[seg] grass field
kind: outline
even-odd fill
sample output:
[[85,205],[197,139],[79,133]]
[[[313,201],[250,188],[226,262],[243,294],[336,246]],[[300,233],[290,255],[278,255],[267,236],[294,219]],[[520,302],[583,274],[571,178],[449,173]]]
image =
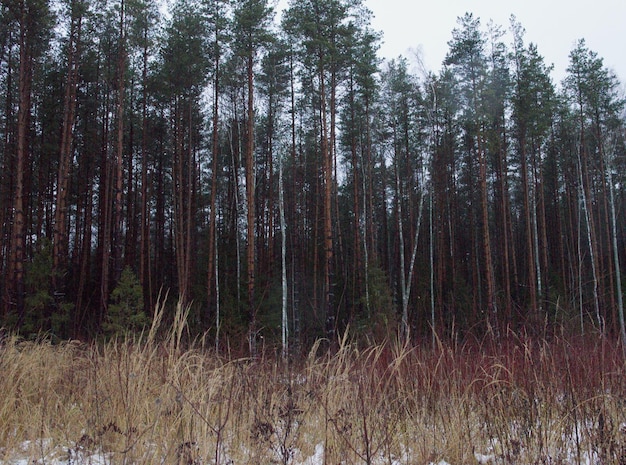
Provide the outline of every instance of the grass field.
[[474,341],[457,346],[415,347],[391,342],[363,348],[345,341],[331,354],[314,347],[309,355],[288,363],[272,355],[262,355],[254,359],[219,356],[199,343],[183,346],[181,326],[160,339],[155,331],[135,339],[102,344],[23,342],[8,336],[0,347],[0,464],[310,464],[469,464],[473,463],[550,464],[626,464],[626,362],[618,343],[598,337],[533,340],[510,335],[498,343]]

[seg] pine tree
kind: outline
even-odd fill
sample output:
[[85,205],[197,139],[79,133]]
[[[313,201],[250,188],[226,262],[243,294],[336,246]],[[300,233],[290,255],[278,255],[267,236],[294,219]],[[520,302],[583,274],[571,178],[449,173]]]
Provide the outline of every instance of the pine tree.
[[421,158],[419,110],[422,106],[422,98],[416,81],[408,72],[408,64],[406,60],[392,60],[383,74],[383,97],[386,104],[385,111],[389,119],[386,123],[393,155],[391,162],[394,176],[395,196],[394,207],[397,226],[397,262],[398,283],[401,299],[401,320],[403,336],[408,337],[410,325],[409,305],[411,292],[416,276],[414,272],[423,210],[424,190],[424,162]]
[[197,242],[196,210],[197,204],[197,153],[200,143],[202,116],[199,110],[199,102],[202,90],[207,81],[209,62],[206,31],[206,17],[197,13],[202,11],[197,3],[181,0],[174,4],[172,11],[172,19],[167,28],[164,46],[162,50],[162,73],[161,78],[165,84],[165,96],[169,105],[172,165],[172,194],[174,214],[174,243],[179,299],[184,306],[192,300],[192,280],[195,256],[194,252]]
[[313,295],[313,304],[317,319],[322,321],[330,340],[334,341],[334,334],[337,328],[337,311],[334,299],[335,277],[335,253],[333,223],[333,198],[336,191],[336,181],[333,169],[335,158],[335,127],[338,104],[336,97],[338,82],[338,74],[341,64],[340,37],[344,30],[343,22],[348,12],[348,4],[337,0],[324,1],[318,0],[308,0],[304,2],[292,1],[289,8],[284,14],[283,27],[289,35],[298,40],[304,73],[313,93],[310,97],[312,105],[316,142],[321,168],[319,183],[321,198],[321,206],[318,202],[319,196],[316,196],[315,211],[316,220],[321,210],[321,242],[323,251],[321,255],[322,267],[322,304],[318,303],[318,287],[317,283],[318,265],[317,243],[315,239],[313,272],[314,276]]
[[208,241],[207,288],[207,306],[215,305],[216,325],[216,347],[219,346],[219,335],[221,323],[220,318],[220,305],[218,272],[219,268],[217,234],[217,227],[218,163],[220,152],[220,140],[219,136],[220,124],[219,111],[220,107],[222,64],[223,57],[228,39],[229,22],[225,10],[228,2],[222,0],[213,0],[206,3],[207,15],[207,23],[211,34],[210,41],[210,54],[212,65],[212,83],[213,89],[211,141],[211,184]]
[[27,236],[30,230],[28,210],[30,193],[28,183],[32,153],[30,149],[31,137],[31,122],[33,79],[33,74],[36,70],[36,61],[43,53],[52,23],[48,2],[44,0],[21,0],[9,6],[9,12],[18,26],[19,65],[18,76],[18,101],[15,155],[13,201],[13,214],[9,254],[8,259],[6,293],[5,304],[18,315],[17,326],[21,325],[25,316],[25,308],[24,304],[25,294],[24,274],[27,257]]
[[547,250],[545,226],[545,208],[541,156],[541,151],[546,142],[551,127],[555,96],[555,91],[549,76],[550,68],[545,66],[533,43],[526,47],[523,42],[523,31],[520,25],[512,21],[514,36],[514,49],[513,53],[515,86],[512,101],[514,132],[520,167],[526,243],[526,252],[527,286],[529,290],[529,309],[536,315],[543,307],[545,281],[541,277],[547,273],[547,260],[541,250]]
[[256,273],[256,255],[255,238],[257,233],[256,228],[256,198],[255,129],[255,104],[254,93],[256,56],[262,47],[270,41],[268,30],[270,20],[273,13],[266,0],[245,0],[236,7],[234,13],[234,33],[236,48],[235,52],[245,61],[247,89],[247,112],[245,160],[247,220],[247,280],[248,302],[247,315],[249,323],[248,335],[251,353],[256,353],[255,341],[257,330],[257,317],[256,312],[257,304],[255,295]]
[[[470,242],[472,262],[471,283],[473,290],[473,312],[475,318],[478,311],[486,311],[486,322],[492,325],[497,322],[495,295],[494,275],[489,216],[487,168],[486,127],[488,125],[484,99],[487,80],[487,63],[485,55],[486,38],[480,28],[480,20],[468,12],[462,17],[458,18],[459,27],[452,32],[453,37],[449,44],[450,49],[444,63],[451,67],[456,77],[462,109],[463,145],[466,172],[464,176],[467,188],[467,207],[469,211]],[[474,184],[474,179],[478,179],[478,189]],[[479,211],[475,210],[474,205],[480,205]],[[487,294],[482,298],[482,288]],[[477,159],[478,167],[474,166]]]
[[[615,308],[612,258],[610,251],[609,210],[608,191],[605,174],[605,152],[604,141],[607,132],[617,125],[617,117],[624,106],[624,99],[617,96],[618,83],[616,77],[605,68],[602,59],[594,52],[588,49],[584,40],[580,40],[570,54],[570,63],[564,83],[564,87],[573,108],[577,113],[579,133],[577,151],[579,187],[581,192],[581,210],[585,219],[587,242],[590,259],[594,309],[596,322],[601,330],[604,330],[609,309]],[[613,321],[617,320],[613,314]]]

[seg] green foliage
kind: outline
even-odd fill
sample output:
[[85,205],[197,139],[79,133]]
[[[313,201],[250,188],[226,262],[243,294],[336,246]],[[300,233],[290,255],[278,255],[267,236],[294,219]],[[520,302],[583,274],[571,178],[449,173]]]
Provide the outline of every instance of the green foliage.
[[[251,322],[267,344],[281,341],[282,286],[279,280],[279,213],[284,213],[289,284],[289,315],[294,343],[328,336],[326,317],[333,314],[338,331],[348,327],[364,339],[393,334],[412,249],[417,241],[406,321],[416,337],[430,331],[432,295],[437,332],[442,336],[480,332],[489,314],[514,329],[549,322],[579,333],[587,322],[592,301],[609,329],[616,318],[617,273],[611,252],[614,234],[623,273],[626,183],[625,103],[617,77],[582,40],[574,46],[564,82],[557,88],[537,45],[524,43],[523,26],[511,19],[511,44],[500,27],[468,13],[457,20],[441,70],[429,74],[421,62],[399,57],[382,65],[377,54],[380,37],[372,28],[365,0],[290,1],[278,16],[276,2],[265,0],[171,0],[168,12],[151,0],[1,0],[0,119],[0,221],[5,241],[0,257],[0,323],[17,329],[27,339],[42,332],[58,337],[92,334],[95,327],[110,335],[141,329],[158,288],[180,290],[191,303],[187,329],[193,335],[218,333],[220,340],[244,345]],[[129,268],[116,283],[101,263],[116,267],[122,259],[133,266],[145,291]],[[430,196],[429,234],[417,222],[425,193]],[[609,187],[615,189],[617,234],[610,231]],[[64,238],[53,251],[49,240],[58,228]],[[25,151],[17,164],[17,143],[25,141]],[[111,157],[123,153],[121,172]],[[253,291],[254,306],[247,300],[248,284]],[[283,166],[284,184],[277,182]]]
[[358,333],[374,339],[383,339],[394,331],[397,326],[397,316],[396,307],[393,302],[392,292],[389,286],[389,280],[383,269],[377,266],[371,266],[368,271],[368,293],[363,295],[361,299],[362,306],[366,310],[364,314],[357,318],[355,329]]
[[259,305],[259,309],[258,320],[261,332],[268,342],[275,343],[279,343],[281,339],[282,315],[282,286],[279,279],[274,279],[267,287],[262,296]]
[[31,316],[32,323],[36,324],[35,320],[37,314],[41,315],[47,307],[51,306],[54,300],[50,290],[50,281],[53,271],[52,246],[51,242],[47,239],[41,239],[38,244],[38,249],[30,263],[25,266],[25,285],[27,290],[27,294],[25,298],[25,305],[27,314]]
[[48,238],[43,238],[38,241],[32,260],[25,265],[25,275],[24,280],[25,288],[24,313],[22,317],[16,312],[9,313],[4,322],[7,326],[17,328],[22,335],[28,339],[34,338],[43,332],[50,332],[52,336],[62,338],[69,336],[68,326],[72,304],[56,300],[52,291],[51,284],[55,274],[53,269],[52,244]]
[[275,37],[269,31],[269,29],[273,14],[273,10],[269,5],[267,0],[246,0],[237,3],[234,13],[234,24],[235,46],[236,52],[240,55],[246,57],[250,54],[254,54],[256,49],[265,45],[273,41]]
[[122,272],[120,279],[116,287],[111,294],[111,300],[103,327],[104,335],[112,336],[128,332],[139,331],[149,324],[149,320],[143,309],[143,292],[142,287],[137,277],[130,267],[126,267]]
[[198,13],[199,5],[192,2],[178,1],[173,5],[172,14],[172,19],[165,32],[164,43],[161,51],[162,57],[162,66],[160,79],[165,83],[170,94],[175,96],[188,95],[197,95],[206,81],[209,64],[208,47],[208,39],[204,33],[206,26],[206,18]]
[[[384,270],[377,266],[370,266],[368,270],[369,305],[369,307],[373,313],[384,313],[390,316],[394,314],[393,307],[394,309],[392,294],[389,284],[389,280]],[[364,295],[363,300],[363,304],[368,305]]]

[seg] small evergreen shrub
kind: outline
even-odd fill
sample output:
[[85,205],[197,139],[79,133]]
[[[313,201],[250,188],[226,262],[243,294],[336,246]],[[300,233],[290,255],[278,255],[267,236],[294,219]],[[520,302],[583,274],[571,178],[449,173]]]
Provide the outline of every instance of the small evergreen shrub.
[[138,278],[130,267],[125,267],[115,289],[111,292],[110,302],[103,326],[103,331],[105,335],[109,337],[130,332],[140,331],[149,324],[149,320],[143,309],[143,290]]

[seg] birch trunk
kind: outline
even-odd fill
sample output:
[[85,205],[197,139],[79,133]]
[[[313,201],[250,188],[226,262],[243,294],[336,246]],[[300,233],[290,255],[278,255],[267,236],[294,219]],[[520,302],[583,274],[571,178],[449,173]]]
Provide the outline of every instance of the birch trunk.
[[285,217],[284,194],[283,174],[282,157],[279,160],[279,201],[280,219],[281,241],[281,268],[282,274],[281,278],[282,286],[282,312],[281,325],[282,347],[283,357],[287,356],[289,349],[288,303],[288,286],[287,279],[286,256],[286,226]]
[[246,180],[247,222],[247,282],[248,294],[249,342],[250,354],[256,354],[256,319],[255,296],[255,219],[256,215],[255,206],[255,177],[254,154],[254,91],[253,68],[253,55],[251,51],[248,57],[247,72],[248,91],[247,106],[247,125],[246,164],[245,168]]
[[619,255],[619,250],[617,238],[616,212],[614,194],[614,188],[612,176],[610,159],[605,163],[608,180],[609,190],[609,205],[611,224],[611,239],[613,252],[617,300],[617,309],[620,328],[620,336],[624,353],[626,357],[626,328],[624,316],[624,310],[621,281],[621,273]]

